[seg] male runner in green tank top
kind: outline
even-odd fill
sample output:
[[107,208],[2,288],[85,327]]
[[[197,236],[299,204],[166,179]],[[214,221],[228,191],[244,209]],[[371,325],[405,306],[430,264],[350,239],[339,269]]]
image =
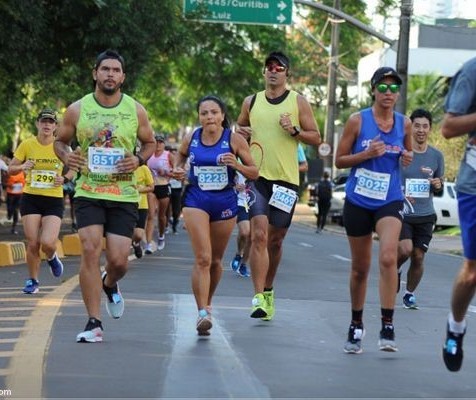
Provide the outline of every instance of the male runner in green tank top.
[[[69,168],[81,173],[76,183],[75,208],[79,236],[81,243],[80,284],[83,298],[89,317],[85,330],[77,335],[76,342],[101,342],[103,337],[100,311],[101,289],[106,293],[106,307],[110,317],[117,318],[122,316],[124,309],[124,301],[117,283],[126,274],[132,234],[138,217],[137,209],[139,197],[133,172],[149,158],[155,149],[155,142],[152,130],[145,108],[120,90],[125,79],[124,59],[116,51],[108,50],[98,55],[93,71],[95,90],[69,106],[65,114],[55,142],[55,151],[58,156]],[[106,238],[106,269],[101,276],[100,267],[100,257],[102,249],[102,241],[104,234]],[[74,137],[79,145],[74,152],[69,152],[69,145]],[[137,139],[142,143],[140,152],[133,155]]]

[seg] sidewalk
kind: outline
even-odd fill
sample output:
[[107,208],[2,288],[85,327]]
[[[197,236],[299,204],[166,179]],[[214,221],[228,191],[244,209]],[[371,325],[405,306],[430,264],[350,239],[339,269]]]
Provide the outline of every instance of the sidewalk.
[[[435,232],[430,245],[430,251],[456,255],[462,255],[462,245],[460,236],[449,235],[445,235]],[[316,226],[316,218],[311,207],[303,203],[297,203],[293,220],[311,227],[315,230]],[[325,228],[325,230],[335,233],[345,235],[345,229],[339,225],[328,223]]]

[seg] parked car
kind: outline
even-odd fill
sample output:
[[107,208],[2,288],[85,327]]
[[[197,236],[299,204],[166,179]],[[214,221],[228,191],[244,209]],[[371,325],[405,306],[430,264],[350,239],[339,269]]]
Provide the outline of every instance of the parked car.
[[[458,205],[456,195],[455,183],[451,182],[445,182],[443,191],[433,196],[433,202],[437,219],[435,226],[437,228],[455,226],[459,226]],[[332,222],[342,225],[343,221],[343,209],[345,197],[345,184],[334,186],[329,216]],[[309,198],[308,205],[313,208],[315,216],[318,216],[318,210],[315,192],[314,185],[309,185]]]
[[451,182],[445,182],[443,187],[443,191],[438,194],[435,194],[433,198],[433,203],[437,217],[437,220],[435,226],[436,228],[440,227],[459,226],[460,222],[459,223],[458,207],[456,195],[455,183]]

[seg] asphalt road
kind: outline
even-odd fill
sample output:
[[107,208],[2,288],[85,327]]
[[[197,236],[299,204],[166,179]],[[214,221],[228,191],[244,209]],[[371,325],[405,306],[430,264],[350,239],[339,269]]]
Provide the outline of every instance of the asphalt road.
[[59,280],[52,277],[45,268],[41,273],[41,292],[33,297],[20,294],[26,267],[22,265],[0,268],[0,394],[7,398],[474,398],[476,391],[474,372],[476,368],[475,332],[471,323],[476,307],[470,309],[463,369],[458,373],[447,372],[440,357],[452,283],[462,258],[433,249],[427,256],[426,272],[417,293],[420,311],[403,310],[399,294],[394,322],[399,353],[385,353],[378,350],[377,343],[380,326],[376,253],[369,282],[364,318],[367,334],[364,340],[364,354],[347,356],[342,349],[350,318],[348,279],[350,263],[346,237],[335,226],[320,235],[314,234],[313,218],[299,212],[285,242],[284,255],[275,286],[277,311],[274,321],[266,322],[249,318],[252,287],[250,279],[237,276],[227,266],[234,253],[235,235],[230,241],[221,282],[213,304],[214,326],[210,337],[198,337],[195,330],[196,310],[190,287],[190,274],[193,258],[187,236],[183,230],[176,236],[168,236],[165,251],[131,261],[129,273],[120,284],[126,303],[126,312],[120,320],[111,320],[103,309],[104,342],[96,344],[76,344],[75,335],[84,328],[86,317],[78,284],[78,257],[65,258],[66,274]]

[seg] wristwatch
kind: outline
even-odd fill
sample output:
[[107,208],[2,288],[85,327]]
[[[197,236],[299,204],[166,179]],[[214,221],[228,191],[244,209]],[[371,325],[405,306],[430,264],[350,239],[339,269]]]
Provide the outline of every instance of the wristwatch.
[[293,137],[294,137],[300,134],[301,133],[301,129],[299,127],[295,126],[293,128],[294,132],[290,135]]
[[136,154],[137,159],[138,157],[139,162],[139,166],[141,166],[145,164],[145,160],[143,158],[140,154]]

